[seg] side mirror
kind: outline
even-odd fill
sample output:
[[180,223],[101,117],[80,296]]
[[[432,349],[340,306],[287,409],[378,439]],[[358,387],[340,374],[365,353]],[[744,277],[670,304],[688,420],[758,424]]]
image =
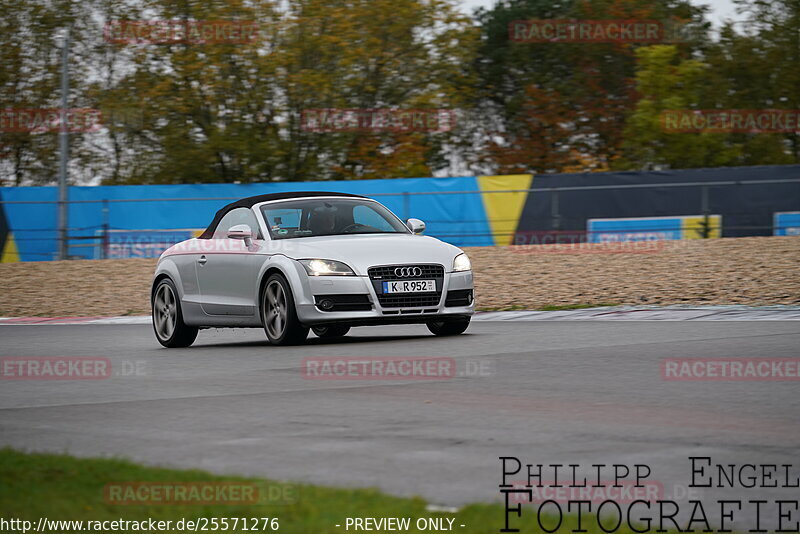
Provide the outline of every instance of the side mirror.
[[238,224],[240,225],[235,225],[228,229],[227,234],[228,239],[243,239],[245,242],[245,246],[249,248],[251,246],[253,234],[249,226],[245,224]]
[[421,219],[411,218],[407,220],[406,225],[413,234],[421,234],[425,231],[426,227],[425,223]]
[[252,238],[252,232],[249,226],[245,224],[241,224],[233,226],[228,230],[227,235],[228,239],[241,239]]

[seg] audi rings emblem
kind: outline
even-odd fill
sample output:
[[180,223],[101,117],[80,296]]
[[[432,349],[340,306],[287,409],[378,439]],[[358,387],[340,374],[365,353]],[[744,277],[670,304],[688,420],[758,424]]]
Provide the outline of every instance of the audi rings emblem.
[[419,267],[397,267],[394,271],[395,276],[400,277],[418,277],[422,275],[422,269]]

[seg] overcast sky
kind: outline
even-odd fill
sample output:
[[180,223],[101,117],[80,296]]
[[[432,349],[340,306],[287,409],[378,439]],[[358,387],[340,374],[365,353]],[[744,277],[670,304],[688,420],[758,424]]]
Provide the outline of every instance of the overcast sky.
[[[692,0],[692,3],[698,5],[710,5],[711,9],[709,16],[710,20],[715,26],[719,26],[723,20],[728,19],[740,20],[735,11],[735,7],[732,0]],[[489,7],[495,3],[495,0],[459,0],[465,12],[470,13],[476,7]]]

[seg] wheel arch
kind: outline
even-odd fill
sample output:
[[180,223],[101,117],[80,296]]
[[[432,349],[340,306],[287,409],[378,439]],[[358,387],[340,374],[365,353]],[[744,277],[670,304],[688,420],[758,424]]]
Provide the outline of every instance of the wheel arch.
[[264,264],[259,275],[259,281],[257,288],[256,300],[259,317],[261,319],[261,312],[263,292],[267,281],[270,276],[277,273],[283,276],[289,285],[294,300],[295,306],[305,302],[307,291],[304,286],[308,286],[308,282],[302,279],[299,269],[303,269],[301,265],[292,259],[282,255],[273,255]]
[[173,281],[168,273],[163,272],[156,275],[151,286],[150,296],[151,302],[154,297],[156,289],[161,280],[165,279],[169,279]]
[[282,270],[275,265],[269,267],[262,273],[258,288],[257,308],[259,313],[259,317],[261,317],[261,310],[263,293],[265,289],[267,281],[273,274],[280,274],[288,280],[288,278]]
[[151,306],[157,285],[162,280],[169,277],[178,292],[177,297],[182,301],[184,297],[182,284],[177,266],[172,260],[162,260],[157,266],[151,286],[150,294]]

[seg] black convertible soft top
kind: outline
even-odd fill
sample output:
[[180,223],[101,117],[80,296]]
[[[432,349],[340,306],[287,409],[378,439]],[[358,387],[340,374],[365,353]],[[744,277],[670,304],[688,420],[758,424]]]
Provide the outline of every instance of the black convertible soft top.
[[295,192],[286,192],[258,195],[244,198],[229,204],[218,210],[213,220],[204,232],[199,237],[199,239],[211,239],[221,219],[229,212],[234,209],[243,207],[250,208],[259,203],[268,201],[312,197],[327,196],[361,198],[368,198],[361,195],[334,192],[318,191],[297,191]]

